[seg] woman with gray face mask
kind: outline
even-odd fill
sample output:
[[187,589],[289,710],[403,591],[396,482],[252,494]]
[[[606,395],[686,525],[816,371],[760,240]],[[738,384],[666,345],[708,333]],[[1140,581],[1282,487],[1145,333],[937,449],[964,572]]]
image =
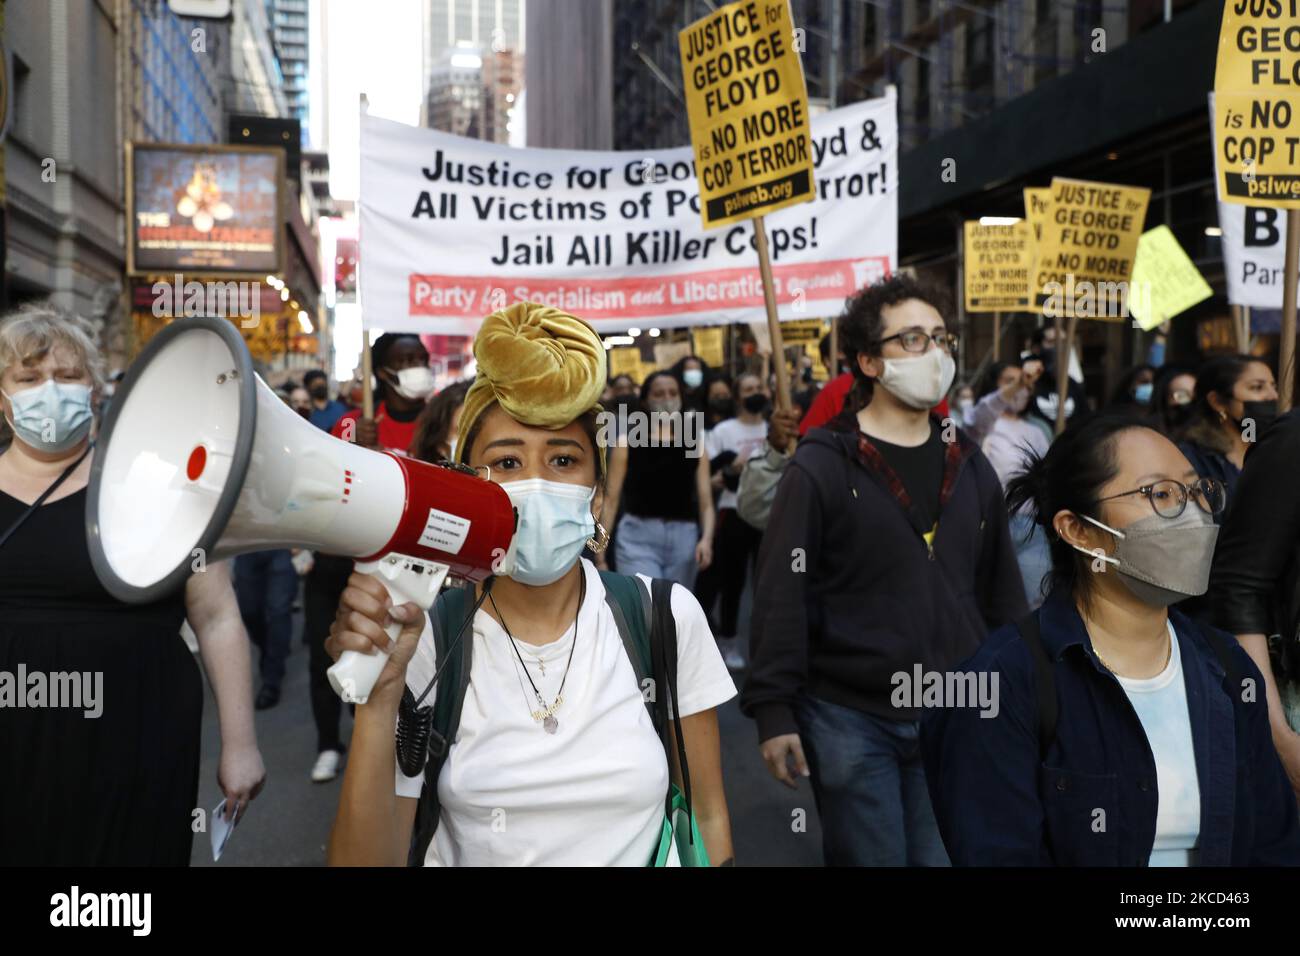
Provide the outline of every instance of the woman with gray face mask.
[[1163,866],[1300,865],[1300,836],[1296,800],[1272,743],[1263,677],[1232,636],[1195,622],[1169,605],[1206,591],[1218,529],[1212,517],[1225,506],[1222,483],[1198,476],[1172,441],[1127,416],[1110,414],[1075,423],[1008,489],[1009,509],[1028,508],[1050,537],[1053,568],[1051,593],[1039,611],[992,634],[977,653],[959,668],[993,691],[991,708],[960,707],[951,700],[928,714],[922,730],[927,775],[941,834],[954,865]]
[[[638,573],[671,580],[691,589],[697,573],[711,564],[715,514],[712,503],[708,456],[703,453],[702,414],[683,410],[683,386],[675,374],[662,370],[649,375],[641,386],[640,403],[639,421],[631,420],[611,452],[608,491],[602,517],[605,527],[616,527],[612,547],[618,572],[628,574]],[[596,564],[603,566],[603,555]]]

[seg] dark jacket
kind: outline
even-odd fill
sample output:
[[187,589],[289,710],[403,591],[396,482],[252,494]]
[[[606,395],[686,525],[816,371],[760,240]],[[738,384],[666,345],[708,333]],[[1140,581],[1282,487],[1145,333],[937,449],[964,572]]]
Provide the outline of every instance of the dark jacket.
[[975,651],[989,629],[1025,613],[1026,604],[998,477],[979,449],[957,428],[947,449],[938,523],[931,550],[921,535],[930,529],[912,511],[901,483],[858,428],[855,415],[846,412],[825,428],[813,428],[800,444],[779,485],[759,555],[751,629],[751,668],[741,700],[742,709],[757,720],[760,740],[797,731],[791,705],[803,694],[894,720],[917,720],[918,710],[893,707],[891,676],[919,664],[929,671],[946,669]]
[[1208,596],[1214,624],[1233,634],[1282,634],[1283,663],[1287,670],[1300,669],[1296,641],[1300,633],[1300,484],[1300,410],[1294,410],[1279,418],[1261,434],[1247,456],[1217,542]]
[[[1053,592],[1040,610],[1041,639],[1054,665],[1059,713],[1054,741],[1040,761],[1035,673],[1031,653],[1013,625],[994,632],[963,669],[997,676],[998,715],[985,719],[976,708],[928,711],[922,723],[922,749],[933,807],[945,846],[954,865],[1146,866],[1154,843],[1158,805],[1155,762],[1140,721],[1117,679],[1095,659],[1083,621],[1071,601]],[[1201,800],[1197,865],[1300,865],[1300,836],[1296,800],[1272,743],[1261,675],[1241,646],[1224,634],[1242,681],[1254,680],[1254,702],[1242,702],[1243,692],[1232,693],[1225,672],[1197,624],[1175,609],[1169,613],[1178,636]]]

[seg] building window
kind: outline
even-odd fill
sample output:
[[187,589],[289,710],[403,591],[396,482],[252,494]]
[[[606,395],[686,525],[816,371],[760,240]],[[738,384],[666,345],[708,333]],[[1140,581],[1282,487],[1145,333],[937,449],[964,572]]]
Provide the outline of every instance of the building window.
[[977,15],[967,23],[965,39],[966,67],[966,76],[971,90],[984,90],[990,87],[993,79],[994,47],[993,20],[987,16]]

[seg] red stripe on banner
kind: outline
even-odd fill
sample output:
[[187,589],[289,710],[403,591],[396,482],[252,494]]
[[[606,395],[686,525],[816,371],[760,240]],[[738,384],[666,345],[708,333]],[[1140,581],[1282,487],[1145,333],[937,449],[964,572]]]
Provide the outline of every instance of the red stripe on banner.
[[[755,267],[710,270],[666,276],[562,279],[409,274],[409,315],[476,318],[514,301],[529,301],[575,312],[588,320],[648,317],[716,311],[722,308],[763,307],[764,301],[761,279]],[[888,273],[888,256],[774,266],[773,272],[777,303],[831,299],[840,300]]]

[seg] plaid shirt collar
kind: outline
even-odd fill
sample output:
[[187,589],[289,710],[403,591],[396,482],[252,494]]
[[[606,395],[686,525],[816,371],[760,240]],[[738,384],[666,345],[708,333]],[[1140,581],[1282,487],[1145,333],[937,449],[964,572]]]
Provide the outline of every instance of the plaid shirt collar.
[[[910,519],[913,515],[912,500],[901,479],[867,435],[858,428],[856,436],[856,451],[858,460],[868,472],[877,475]],[[940,511],[944,508],[951,497],[962,464],[973,452],[975,446],[959,427],[953,424],[956,441],[945,441],[944,469],[940,495]],[[932,427],[945,428],[945,423],[931,414]],[[933,529],[917,527],[918,533],[925,534]]]

